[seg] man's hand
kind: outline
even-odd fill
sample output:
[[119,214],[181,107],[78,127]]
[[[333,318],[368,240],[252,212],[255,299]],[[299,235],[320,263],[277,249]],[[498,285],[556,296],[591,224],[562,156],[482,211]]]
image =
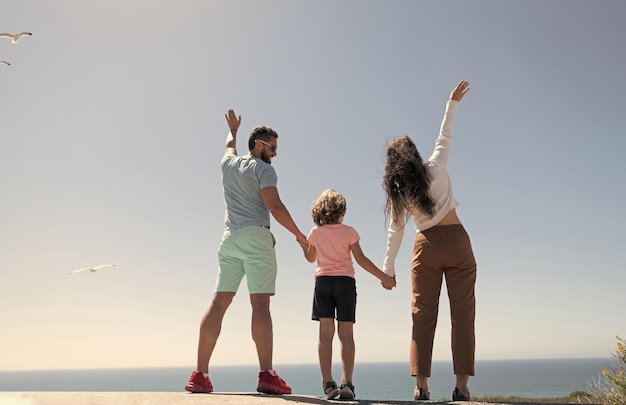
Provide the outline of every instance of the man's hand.
[[309,243],[305,235],[301,233],[300,234],[296,236],[296,240],[298,243],[305,251],[309,249]]
[[228,126],[232,134],[235,135],[241,123],[241,114],[237,117],[234,111],[235,110],[229,109],[225,116],[227,123]]
[[452,92],[450,96],[450,99],[454,101],[460,102],[463,98],[465,94],[469,91],[469,82],[466,80],[462,80]]
[[227,123],[230,130],[228,136],[227,134],[225,149],[225,155],[230,154],[237,155],[236,146],[236,137],[238,129],[241,123],[241,116],[237,117],[233,109],[229,109],[225,116]]

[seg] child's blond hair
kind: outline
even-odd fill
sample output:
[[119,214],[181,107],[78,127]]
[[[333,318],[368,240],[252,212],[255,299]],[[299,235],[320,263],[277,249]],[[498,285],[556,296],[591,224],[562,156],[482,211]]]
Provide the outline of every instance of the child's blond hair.
[[345,215],[347,206],[345,198],[342,194],[332,189],[328,189],[323,191],[316,201],[314,203],[311,211],[311,215],[315,224],[321,226],[328,224],[333,224],[337,223],[341,217]]

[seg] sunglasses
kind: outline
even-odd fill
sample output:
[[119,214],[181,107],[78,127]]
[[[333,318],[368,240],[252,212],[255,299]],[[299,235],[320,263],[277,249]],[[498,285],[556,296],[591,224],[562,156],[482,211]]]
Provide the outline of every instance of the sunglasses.
[[277,146],[271,144],[261,139],[256,139],[256,141],[259,141],[268,146],[269,146],[272,152],[276,152],[277,148]]

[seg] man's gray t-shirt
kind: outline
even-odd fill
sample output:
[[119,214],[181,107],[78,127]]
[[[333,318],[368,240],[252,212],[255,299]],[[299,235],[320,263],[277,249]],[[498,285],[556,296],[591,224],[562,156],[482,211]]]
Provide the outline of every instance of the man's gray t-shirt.
[[274,167],[260,159],[255,157],[249,153],[243,156],[237,156],[233,154],[225,155],[221,161],[222,181],[226,206],[225,219],[225,228],[230,229],[236,229],[248,226],[257,226],[270,227],[270,218],[269,211],[261,197],[260,190],[266,187],[277,187],[277,177]]

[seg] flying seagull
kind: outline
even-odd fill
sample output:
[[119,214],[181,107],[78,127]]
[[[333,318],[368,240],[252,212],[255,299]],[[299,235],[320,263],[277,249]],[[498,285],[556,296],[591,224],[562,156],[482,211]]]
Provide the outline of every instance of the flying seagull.
[[84,270],[88,270],[91,272],[95,272],[101,268],[106,267],[110,267],[117,266],[114,264],[106,264],[104,265],[98,265],[100,266],[82,268],[77,270],[75,270],[69,273],[70,275],[76,273],[80,272]]
[[33,34],[29,32],[22,32],[18,34],[2,33],[0,33],[0,37],[12,38],[11,39],[13,40],[10,42],[14,43],[17,43],[20,37],[23,36],[30,36]]
[[0,64],[2,64],[10,66],[10,63],[5,61],[0,61]]

